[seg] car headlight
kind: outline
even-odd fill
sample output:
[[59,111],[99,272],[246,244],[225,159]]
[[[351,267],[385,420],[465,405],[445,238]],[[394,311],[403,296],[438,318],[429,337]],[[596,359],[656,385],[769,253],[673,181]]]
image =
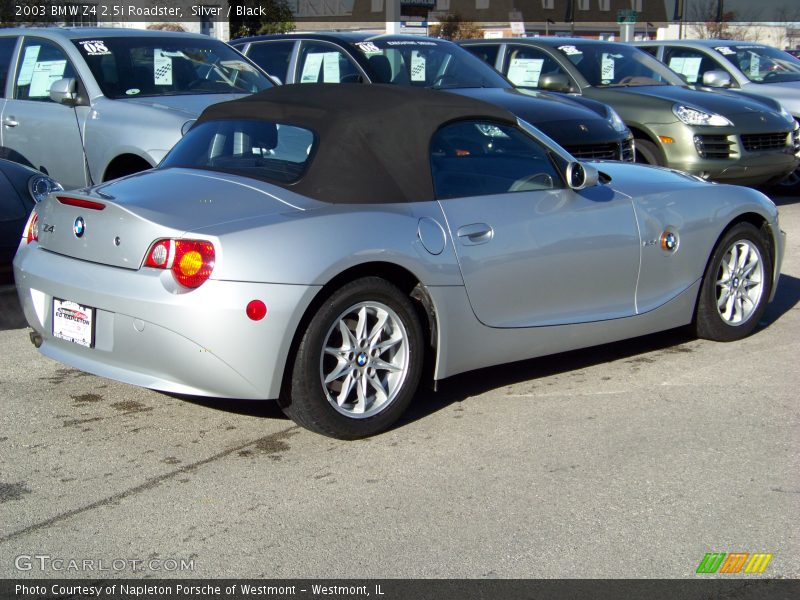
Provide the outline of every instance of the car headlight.
[[609,106],[608,109],[608,119],[614,129],[619,132],[627,132],[628,128],[627,126],[615,110]]
[[795,123],[795,119],[791,113],[782,105],[781,106],[780,115],[789,123]]
[[676,117],[684,123],[688,125],[715,126],[732,126],[733,124],[730,120],[723,116],[718,114],[704,111],[700,109],[684,105],[676,104],[672,110]]
[[28,189],[31,196],[36,203],[38,203],[45,199],[51,192],[60,191],[64,189],[61,184],[47,176],[43,175],[33,175],[28,182]]

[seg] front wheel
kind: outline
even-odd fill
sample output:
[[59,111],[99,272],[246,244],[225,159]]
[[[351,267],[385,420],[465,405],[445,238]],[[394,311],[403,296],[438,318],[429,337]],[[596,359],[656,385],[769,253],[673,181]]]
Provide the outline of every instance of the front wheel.
[[309,322],[298,347],[292,370],[289,402],[283,411],[299,425],[316,432],[340,439],[356,439],[380,433],[397,420],[411,402],[419,381],[422,365],[423,336],[417,315],[408,296],[391,283],[376,277],[368,277],[351,282],[333,293],[323,304]]
[[695,331],[699,337],[717,341],[734,341],[749,335],[757,325],[765,310],[772,288],[773,265],[767,241],[761,231],[750,223],[740,223],[731,228],[722,238],[715,249],[704,275],[695,318]]

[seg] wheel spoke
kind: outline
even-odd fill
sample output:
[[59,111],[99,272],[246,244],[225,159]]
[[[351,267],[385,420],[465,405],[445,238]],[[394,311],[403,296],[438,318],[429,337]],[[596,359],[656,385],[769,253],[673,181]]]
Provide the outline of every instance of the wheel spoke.
[[731,294],[730,288],[726,286],[722,288],[717,304],[721,311],[726,304]]
[[378,344],[374,345],[373,349],[379,350],[379,355],[383,354],[387,350],[400,343],[404,341],[404,339],[401,335],[384,341]]
[[358,313],[358,320],[356,325],[355,334],[356,345],[357,344],[364,340],[367,324],[367,306],[362,306]]
[[356,383],[357,401],[353,409],[353,413],[362,414],[366,412],[367,394],[367,381],[366,377],[361,377]]
[[729,265],[724,261],[721,264],[722,273],[721,277],[717,282],[718,285],[729,285],[731,278],[731,270]]
[[722,317],[727,321],[731,321],[732,317],[734,300],[732,295],[728,291],[725,301],[720,303],[720,312]]
[[350,365],[348,361],[340,360],[333,371],[325,377],[324,381],[325,385],[337,379],[338,379],[347,374],[352,373],[354,368]]
[[374,375],[367,378],[367,379],[371,387],[375,390],[376,394],[375,402],[380,403],[384,402],[389,398],[384,388],[382,383],[377,376],[377,374]]
[[357,346],[357,341],[353,335],[349,328],[343,319],[340,319],[338,323],[339,328],[342,339],[342,350],[354,350]]
[[747,279],[751,276],[753,272],[760,264],[757,256],[755,256],[753,260],[748,263],[743,270],[742,275],[743,278]]
[[336,402],[340,407],[344,405],[350,393],[354,379],[352,370],[342,383],[342,387],[339,393],[336,398]]
[[375,369],[389,371],[394,372],[398,372],[402,370],[402,367],[389,363],[380,359],[373,359],[371,364]]
[[377,311],[377,321],[371,332],[369,334],[368,338],[370,347],[373,347],[376,341],[378,340],[389,317],[388,312],[381,310]]

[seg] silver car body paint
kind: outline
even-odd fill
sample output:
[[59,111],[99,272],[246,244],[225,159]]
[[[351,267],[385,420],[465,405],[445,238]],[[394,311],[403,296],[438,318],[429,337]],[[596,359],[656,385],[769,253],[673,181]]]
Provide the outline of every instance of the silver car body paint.
[[[195,119],[204,108],[212,104],[236,98],[243,94],[207,94],[110,99],[104,96],[86,62],[72,40],[94,36],[101,39],[140,36],[173,38],[177,36],[208,41],[208,35],[106,28],[93,29],[49,28],[0,29],[0,37],[19,37],[7,80],[5,97],[0,100],[0,122],[14,121],[17,125],[0,127],[0,145],[32,158],[35,168],[46,165],[48,174],[68,189],[80,188],[93,183],[101,183],[112,160],[123,155],[137,156],[151,166],[155,166],[181,137],[183,124]],[[36,102],[14,99],[14,65],[21,60],[23,37],[44,39],[56,44],[66,55],[86,89],[90,106],[71,107],[50,102]],[[87,177],[87,164],[92,178]]]
[[[39,206],[40,243],[21,244],[14,263],[18,292],[28,322],[42,337],[41,353],[78,369],[166,392],[253,399],[277,398],[283,381],[288,353],[299,323],[323,285],[350,268],[371,263],[386,263],[407,269],[427,290],[435,308],[436,347],[435,378],[442,379],[471,369],[614,341],[688,324],[692,318],[702,275],[717,239],[731,222],[745,214],[757,215],[770,225],[777,275],[785,247],[775,205],[761,193],[744,187],[710,184],[671,170],[618,163],[595,163],[612,181],[582,190],[543,190],[473,198],[470,207],[463,199],[382,205],[323,204],[270,184],[228,175],[173,168],[131,176],[74,196],[105,204],[103,211],[60,204],[52,195]],[[157,238],[175,236],[212,240],[218,252],[211,279],[190,292],[177,285],[169,272],[140,267],[150,244]],[[96,346],[90,349],[52,337],[53,297],[96,308]],[[420,221],[439,225],[447,243],[437,255],[424,246],[418,234]],[[495,232],[489,243],[465,245],[457,230],[478,222],[486,224]],[[680,235],[680,250],[666,254],[655,241],[667,229]],[[267,317],[257,322],[247,318],[244,307],[255,298],[268,305]],[[85,218],[86,234],[78,240],[70,230],[77,216]],[[126,204],[114,204],[115,194],[126,198]],[[169,198],[169,211],[160,209]]]

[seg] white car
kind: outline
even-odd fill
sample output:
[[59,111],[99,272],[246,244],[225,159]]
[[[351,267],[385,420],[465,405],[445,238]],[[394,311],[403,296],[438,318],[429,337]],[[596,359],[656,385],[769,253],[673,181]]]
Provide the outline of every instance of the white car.
[[162,159],[206,106],[272,87],[272,82],[258,67],[223,42],[201,35],[158,31],[104,28],[16,28],[0,30],[0,74],[0,85],[5,93],[0,98],[0,157],[35,168],[60,182],[66,189],[79,188],[151,168]]
[[[779,102],[800,122],[800,59],[788,53],[763,44],[741,41],[708,39],[704,40],[677,40],[641,42],[636,45],[650,53],[686,79],[688,83],[715,88],[722,88],[767,96]],[[782,182],[783,186],[800,188],[800,168]]]

